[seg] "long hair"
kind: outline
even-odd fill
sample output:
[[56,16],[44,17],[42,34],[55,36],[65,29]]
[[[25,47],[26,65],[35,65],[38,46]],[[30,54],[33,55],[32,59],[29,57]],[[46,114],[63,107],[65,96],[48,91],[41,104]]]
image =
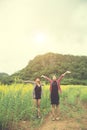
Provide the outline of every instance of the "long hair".
[[37,83],[35,84],[41,84],[41,82],[39,78],[36,78],[35,82]]

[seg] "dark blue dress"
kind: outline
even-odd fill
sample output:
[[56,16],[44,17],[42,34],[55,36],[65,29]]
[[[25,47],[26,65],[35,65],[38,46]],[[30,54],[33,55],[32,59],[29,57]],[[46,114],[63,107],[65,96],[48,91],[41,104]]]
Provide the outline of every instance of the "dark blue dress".
[[36,90],[34,90],[35,92],[35,99],[41,99],[41,93],[42,89],[41,86],[36,85],[34,89]]
[[53,81],[52,84],[51,97],[51,104],[54,105],[58,105],[59,103],[59,96],[58,89],[58,85],[57,81]]

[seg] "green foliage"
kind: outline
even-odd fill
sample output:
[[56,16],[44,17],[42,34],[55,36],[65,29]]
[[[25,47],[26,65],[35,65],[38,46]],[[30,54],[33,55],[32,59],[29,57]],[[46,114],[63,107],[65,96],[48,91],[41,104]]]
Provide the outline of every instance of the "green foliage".
[[14,79],[6,73],[0,73],[0,83],[3,84],[12,84],[14,81]]
[[87,57],[85,56],[81,56],[65,55],[50,53],[46,53],[48,54],[36,56],[33,60],[30,61],[26,67],[17,73],[16,73],[12,76],[17,76],[21,79],[25,80],[28,79],[33,80],[37,77],[39,77],[43,74],[49,76],[51,79],[52,77],[52,75],[56,74],[57,76],[58,77],[67,70],[71,71],[72,73],[70,75],[66,75],[62,82],[62,84],[82,84],[86,85],[87,83],[87,78],[86,80],[87,74]]
[[86,88],[81,91],[80,99],[83,103],[87,103],[87,89]]
[[40,55],[36,56],[33,60],[29,61],[28,65],[26,67],[10,76],[4,77],[1,78],[0,81],[2,84],[10,84],[15,82],[17,83],[21,83],[23,79],[24,80],[33,80],[38,77],[40,78],[42,74],[49,76],[51,79],[52,77],[52,75],[56,74],[57,78],[58,77],[63,73],[68,70],[71,71],[71,74],[65,76],[63,80],[62,79],[62,84],[80,84],[87,85],[87,56],[80,56],[66,55],[50,53],[46,53],[48,54]]
[[[41,101],[41,111],[42,117],[39,121],[36,117],[37,109],[34,105],[34,103],[32,97],[33,86],[29,85],[31,84],[26,85],[20,84],[12,84],[14,85],[6,86],[0,86],[0,130],[4,130],[6,128],[13,128],[15,123],[17,127],[19,121],[23,121],[30,120],[28,121],[32,122],[32,126],[35,127],[39,125],[43,122],[45,116],[49,113],[51,109],[50,100],[50,95],[49,86],[47,85],[46,84],[43,88],[43,93]],[[69,85],[71,86],[66,86],[62,87],[63,92],[62,93],[60,96],[60,105],[62,114],[61,116],[66,115],[70,117],[76,115],[72,113],[75,113],[76,111],[81,114],[83,110],[82,103],[84,103],[84,101],[87,105],[87,87],[81,86],[73,86]]]

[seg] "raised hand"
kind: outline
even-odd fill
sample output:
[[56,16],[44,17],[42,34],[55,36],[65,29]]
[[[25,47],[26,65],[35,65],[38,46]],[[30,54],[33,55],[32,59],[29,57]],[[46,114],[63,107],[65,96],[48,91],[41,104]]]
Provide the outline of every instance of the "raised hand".
[[43,78],[45,78],[45,76],[43,75],[40,76]]
[[72,73],[70,71],[66,71],[67,74]]

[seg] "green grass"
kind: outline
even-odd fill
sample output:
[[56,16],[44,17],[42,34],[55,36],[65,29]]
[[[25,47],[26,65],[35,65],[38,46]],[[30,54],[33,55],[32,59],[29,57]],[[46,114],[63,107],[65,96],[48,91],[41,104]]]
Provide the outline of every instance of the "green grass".
[[[19,121],[23,121],[26,120],[31,122],[31,127],[35,127],[41,125],[46,115],[50,112],[51,108],[50,101],[50,95],[49,86],[47,85],[46,84],[43,88],[43,93],[41,103],[41,108],[42,118],[38,120],[38,119],[34,118],[36,117],[36,112],[37,110],[34,105],[32,96],[33,86],[29,84],[26,85],[22,84],[12,84],[14,85],[7,86],[1,85],[0,88],[0,130],[5,130],[5,128],[9,128],[9,129],[13,127],[15,123],[17,125]],[[81,86],[80,85],[78,86],[68,85],[70,86],[62,86],[62,90],[63,90],[62,94],[60,96],[60,105],[62,116],[66,115],[65,114],[69,117],[75,117],[76,115],[76,114],[80,116],[84,111],[82,107],[82,104],[87,103],[87,87]],[[78,114],[76,113],[78,110]]]

